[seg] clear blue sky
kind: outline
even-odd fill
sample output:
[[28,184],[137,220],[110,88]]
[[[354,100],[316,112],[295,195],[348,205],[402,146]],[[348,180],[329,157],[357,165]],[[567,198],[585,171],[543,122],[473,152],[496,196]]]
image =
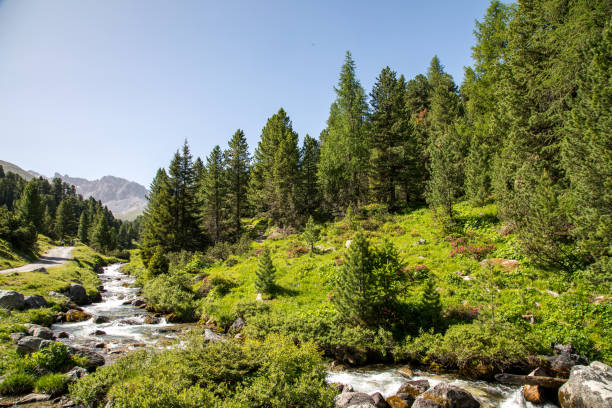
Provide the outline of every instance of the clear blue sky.
[[216,143],[224,147],[236,128],[244,128],[252,151],[267,119],[282,106],[289,113],[298,134],[318,136],[325,124],[346,49],[353,53],[361,83],[369,94],[378,72],[386,65],[409,78],[424,72],[435,53],[458,83],[463,79],[463,67],[471,64],[474,22],[484,16],[489,0],[399,1],[275,1],[63,0],[0,0],[0,158],[47,175],[57,172],[93,179],[109,174],[131,179],[148,186],[158,167],[167,166],[173,153],[187,137],[195,155],[205,157]]

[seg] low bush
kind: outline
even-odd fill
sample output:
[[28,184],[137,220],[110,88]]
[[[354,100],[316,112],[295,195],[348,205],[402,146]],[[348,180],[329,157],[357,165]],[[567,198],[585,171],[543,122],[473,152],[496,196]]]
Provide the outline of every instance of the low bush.
[[47,347],[33,353],[25,357],[25,360],[30,367],[35,367],[35,370],[41,373],[62,371],[70,368],[76,364],[66,346],[60,343],[54,342]]
[[66,375],[59,373],[55,374],[48,374],[41,377],[36,380],[34,384],[34,388],[36,392],[41,393],[47,394],[53,396],[58,395],[64,393],[67,389],[67,379]]
[[23,372],[13,372],[8,375],[0,384],[0,395],[19,395],[28,393],[32,391],[34,386],[35,378],[32,374],[30,374]]
[[154,311],[161,313],[174,313],[183,321],[187,322],[194,321],[196,316],[195,312],[197,308],[194,294],[191,290],[191,281],[188,275],[180,273],[175,273],[171,274],[165,273],[145,282],[142,292],[144,296],[152,307]]

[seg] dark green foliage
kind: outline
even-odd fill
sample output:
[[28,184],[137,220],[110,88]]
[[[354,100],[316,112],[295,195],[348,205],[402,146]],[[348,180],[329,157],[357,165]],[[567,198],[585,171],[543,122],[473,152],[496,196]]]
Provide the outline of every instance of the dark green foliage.
[[84,210],[81,214],[79,221],[78,227],[77,236],[82,243],[87,244],[89,241],[88,237],[89,235],[88,230],[89,232],[89,219],[86,212]]
[[43,373],[48,372],[57,372],[72,368],[74,365],[74,360],[67,347],[61,343],[53,342],[47,347],[33,353],[26,357],[26,365],[33,367],[35,371]]
[[15,372],[8,375],[0,384],[0,395],[19,395],[26,394],[33,390],[34,386],[35,378],[33,375],[21,372]]
[[317,183],[317,175],[320,157],[320,146],[318,141],[307,134],[304,139],[300,154],[300,168],[301,188],[299,200],[299,205],[304,214],[312,215],[319,210],[321,202],[321,195]]
[[115,240],[114,231],[110,226],[107,219],[107,215],[103,211],[99,211],[95,218],[93,226],[90,230],[90,235],[89,240],[92,247],[100,252],[105,253],[115,248],[116,244]]
[[[35,227],[37,231],[41,231],[42,227],[43,215],[44,210],[41,203],[41,199],[37,181],[36,180],[32,180],[27,183],[23,191],[21,198],[17,203],[17,210],[21,218],[25,224],[31,224]],[[75,219],[73,214],[72,214],[71,220]]]
[[168,260],[166,256],[162,247],[158,246],[155,251],[153,255],[147,264],[147,268],[151,274],[156,275],[164,274],[168,272],[169,266]]
[[314,247],[319,238],[320,233],[314,222],[312,215],[308,220],[304,228],[302,235],[302,237],[308,246],[309,247],[311,256],[314,254]]
[[202,229],[206,231],[213,243],[219,242],[224,236],[229,216],[227,202],[228,196],[227,173],[225,168],[222,154],[219,146],[215,146],[210,154],[207,158],[207,162],[199,189],[199,199],[202,204],[200,217],[202,225]]
[[369,157],[369,143],[366,129],[367,107],[365,92],[356,77],[356,68],[350,52],[347,51],[344,64],[341,70],[339,82],[335,90],[337,98],[331,106],[326,130],[321,136],[321,156],[318,171],[318,181],[326,206],[333,211],[343,211],[349,204],[358,205],[366,201],[368,193]]
[[579,79],[577,96],[567,117],[565,129],[566,133],[561,145],[562,165],[569,179],[569,189],[566,194],[567,212],[573,227],[571,233],[576,239],[582,253],[592,261],[612,256],[612,158],[612,25],[608,22],[603,32],[601,41],[594,42],[591,49],[584,53],[588,65],[586,71]]
[[59,373],[54,374],[48,374],[38,378],[34,384],[34,388],[37,393],[41,393],[49,395],[54,396],[62,394],[67,390],[68,380],[65,374]]
[[168,177],[164,169],[159,169],[151,184],[147,207],[144,214],[144,221],[142,238],[140,247],[143,260],[146,265],[158,246],[163,246],[163,248],[168,248],[168,244],[172,239],[173,233],[171,212],[170,214],[171,196],[168,185]]
[[241,233],[241,219],[246,212],[247,208],[246,204],[249,179],[250,162],[251,158],[248,149],[248,145],[243,131],[238,129],[234,134],[228,144],[228,149],[224,152],[227,167],[228,191],[228,198],[230,218],[230,225],[234,228],[233,237],[239,237]]
[[439,320],[442,308],[439,294],[436,289],[434,281],[430,278],[425,281],[423,288],[421,300],[423,306],[420,318],[425,327],[434,327]]
[[357,233],[351,242],[343,264],[338,271],[334,286],[334,293],[332,300],[344,320],[368,326],[381,324],[390,322],[395,316],[398,300],[398,296],[402,287],[403,274],[401,273],[402,265],[397,251],[389,241],[385,241],[380,248],[371,248],[363,233]]
[[273,294],[276,287],[275,279],[276,269],[272,261],[270,251],[267,247],[260,256],[258,267],[256,273],[255,286],[256,290],[262,293],[270,295]]
[[191,289],[191,281],[189,276],[180,271],[172,271],[169,273],[164,273],[157,275],[154,279],[146,281],[143,287],[143,295],[151,306],[153,310],[159,313],[173,313],[180,321],[187,322],[193,322],[196,318],[196,311],[197,305],[195,301],[195,296]]

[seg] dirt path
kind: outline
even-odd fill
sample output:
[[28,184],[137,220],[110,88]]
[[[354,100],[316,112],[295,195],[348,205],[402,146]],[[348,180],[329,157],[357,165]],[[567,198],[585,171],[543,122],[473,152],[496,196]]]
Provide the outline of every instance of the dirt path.
[[60,246],[52,248],[43,255],[34,263],[28,264],[17,268],[2,270],[0,274],[4,274],[16,272],[30,272],[42,268],[47,268],[64,264],[69,260],[73,259],[72,254],[73,246]]

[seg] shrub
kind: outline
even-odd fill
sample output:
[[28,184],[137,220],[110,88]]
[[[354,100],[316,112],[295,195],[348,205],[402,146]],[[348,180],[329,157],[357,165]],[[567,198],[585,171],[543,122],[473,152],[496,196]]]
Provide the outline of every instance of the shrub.
[[21,372],[13,372],[8,375],[0,384],[0,395],[18,395],[25,394],[31,392],[34,386],[35,378],[33,375],[27,373]]
[[67,389],[67,377],[63,374],[59,373],[57,374],[48,374],[43,376],[39,378],[35,381],[34,386],[35,391],[41,393],[48,394],[52,396],[57,395],[64,393]]
[[290,258],[295,258],[305,254],[309,253],[309,249],[306,247],[302,246],[298,246],[298,247],[290,249],[287,252],[287,257]]
[[167,259],[161,246],[158,246],[148,264],[148,269],[151,274],[156,275],[166,274],[169,269],[169,263]]
[[146,282],[143,287],[143,295],[148,301],[156,312],[165,313],[174,313],[183,321],[189,322],[195,320],[195,311],[197,307],[194,294],[191,290],[191,282],[187,274],[176,273],[174,274],[162,274]]
[[209,281],[212,288],[211,293],[215,294],[213,295],[223,296],[229,293],[231,289],[237,287],[237,283],[232,280],[223,277],[217,276],[213,276],[215,277],[211,277]]
[[206,256],[214,261],[218,260],[223,261],[229,258],[232,252],[232,248],[229,242],[222,241],[217,243],[213,246],[208,248],[206,252]]
[[55,322],[55,318],[56,312],[51,308],[42,308],[40,309],[30,309],[25,312],[27,315],[27,321],[36,324],[48,327]]
[[40,372],[57,372],[74,366],[74,361],[67,347],[61,343],[53,342],[47,347],[33,353],[29,355],[24,359],[33,366]]

